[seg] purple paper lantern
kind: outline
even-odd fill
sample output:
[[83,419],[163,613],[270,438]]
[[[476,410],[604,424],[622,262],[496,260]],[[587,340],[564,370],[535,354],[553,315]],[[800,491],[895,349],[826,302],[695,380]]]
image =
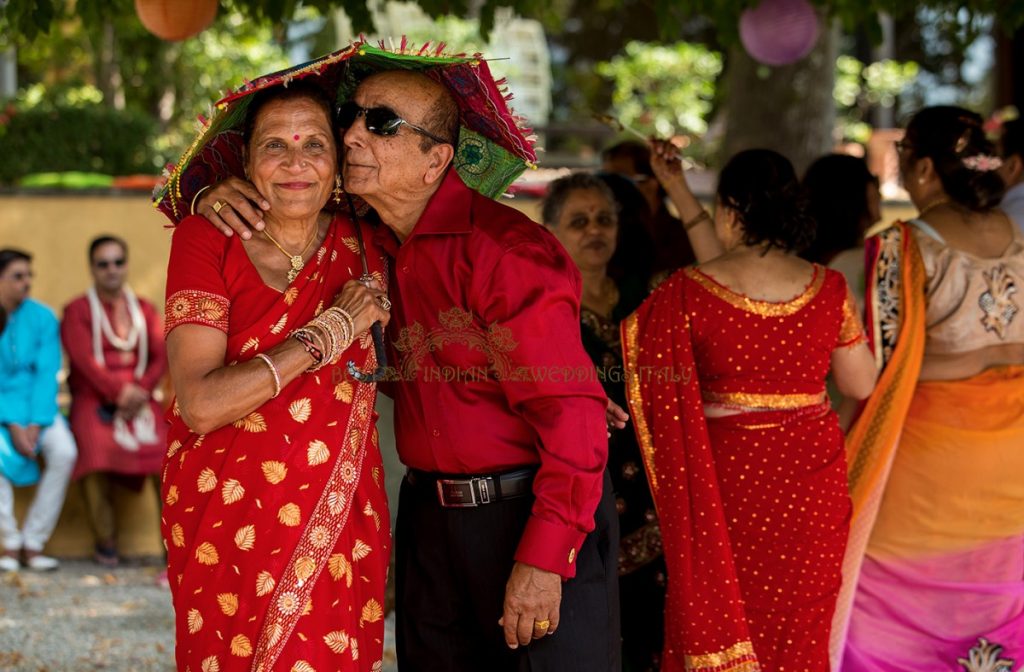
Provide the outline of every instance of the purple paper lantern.
[[744,11],[741,15],[739,25],[741,41],[746,50],[755,60],[768,65],[785,65],[793,63],[805,57],[815,45],[819,31],[819,19],[813,7],[805,0],[763,0],[758,6]]

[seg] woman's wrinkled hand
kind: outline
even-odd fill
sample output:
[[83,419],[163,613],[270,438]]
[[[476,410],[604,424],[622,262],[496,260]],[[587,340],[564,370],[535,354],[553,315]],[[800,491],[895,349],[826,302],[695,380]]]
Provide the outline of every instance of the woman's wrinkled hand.
[[219,230],[227,236],[236,233],[244,239],[250,239],[254,231],[263,231],[264,225],[263,212],[270,209],[270,204],[250,181],[232,176],[214,185],[200,194],[193,213],[203,215]]
[[677,146],[670,141],[651,137],[649,144],[651,151],[651,166],[656,177],[663,187],[667,189],[672,182],[685,181],[682,163]]
[[365,281],[358,279],[352,279],[346,283],[334,301],[333,305],[347,312],[352,318],[355,325],[356,336],[361,334],[369,329],[374,323],[379,321],[383,327],[387,325],[390,319],[390,302],[385,291],[378,281],[373,279]]

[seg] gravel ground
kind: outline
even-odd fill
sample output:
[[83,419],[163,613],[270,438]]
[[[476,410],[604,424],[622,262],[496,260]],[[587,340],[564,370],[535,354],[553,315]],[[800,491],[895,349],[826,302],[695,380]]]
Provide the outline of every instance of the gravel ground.
[[[168,591],[155,583],[159,568],[155,563],[127,564],[113,571],[103,570],[91,561],[63,561],[60,571],[48,573],[22,572],[0,575],[0,670],[16,672],[85,672],[99,670],[142,672],[173,672],[173,614]],[[393,617],[388,617],[383,672],[395,672],[393,641]]]

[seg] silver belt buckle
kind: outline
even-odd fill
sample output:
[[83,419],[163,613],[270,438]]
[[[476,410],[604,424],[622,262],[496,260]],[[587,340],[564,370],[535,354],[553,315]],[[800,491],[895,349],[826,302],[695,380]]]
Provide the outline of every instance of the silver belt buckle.
[[[459,508],[474,507],[478,506],[475,492],[472,486],[472,479],[437,479],[436,484],[439,501],[442,507],[451,508]],[[469,488],[470,501],[458,502],[449,502],[446,496],[444,486],[446,485],[465,486]]]

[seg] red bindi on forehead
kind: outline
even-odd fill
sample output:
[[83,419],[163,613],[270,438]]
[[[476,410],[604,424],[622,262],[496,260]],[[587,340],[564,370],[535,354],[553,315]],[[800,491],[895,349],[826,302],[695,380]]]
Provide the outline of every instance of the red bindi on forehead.
[[300,135],[298,134],[294,134],[293,136],[293,140],[297,141],[300,139]]

